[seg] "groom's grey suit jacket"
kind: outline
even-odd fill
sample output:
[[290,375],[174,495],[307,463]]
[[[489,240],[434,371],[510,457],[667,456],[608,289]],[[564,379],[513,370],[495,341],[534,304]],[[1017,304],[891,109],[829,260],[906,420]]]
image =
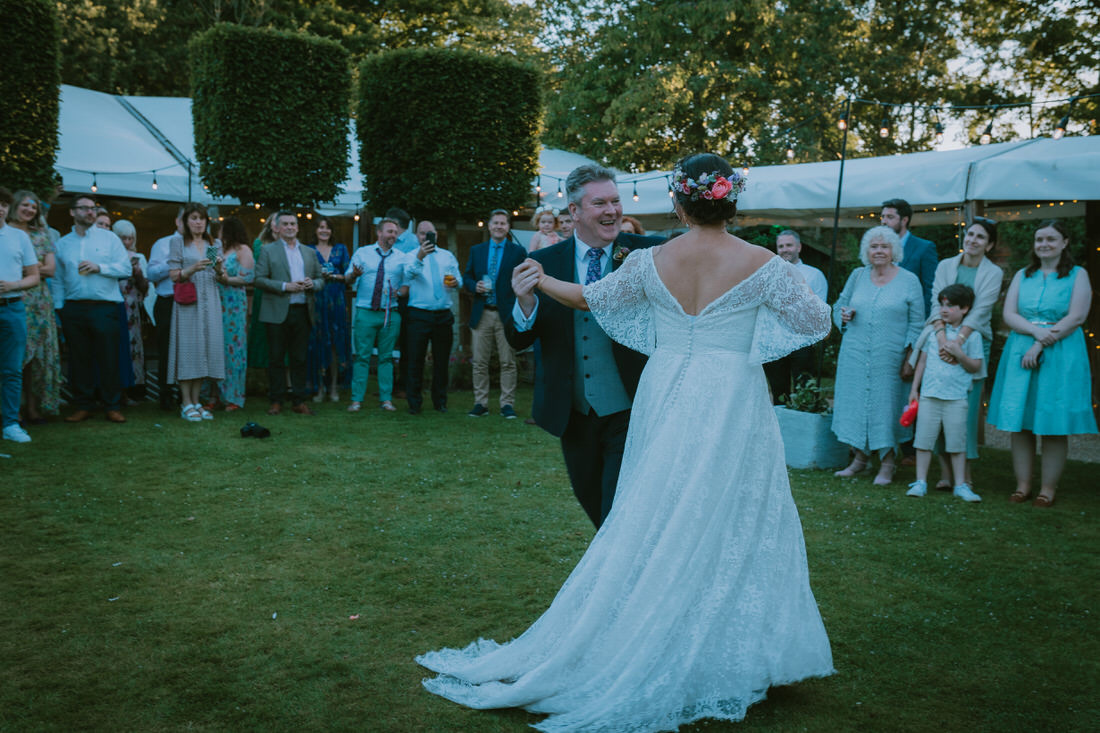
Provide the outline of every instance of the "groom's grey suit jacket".
[[[291,275],[283,240],[278,240],[263,247],[257,260],[255,271],[255,285],[265,291],[261,303],[259,321],[266,323],[283,323],[288,316],[290,293],[283,291],[283,284],[291,281]],[[325,283],[315,249],[298,242],[302,257],[305,275],[314,281],[313,290],[304,291],[311,324],[315,321],[314,302],[314,294],[322,289]]]

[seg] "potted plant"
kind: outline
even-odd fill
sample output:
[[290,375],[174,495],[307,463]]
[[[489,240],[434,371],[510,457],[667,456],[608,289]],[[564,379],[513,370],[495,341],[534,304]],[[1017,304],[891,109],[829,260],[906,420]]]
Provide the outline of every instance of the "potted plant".
[[831,407],[817,379],[807,378],[799,382],[791,393],[783,398],[785,405],[776,405],[775,410],[784,443],[786,464],[790,467],[802,469],[807,468],[822,469],[839,468],[847,464],[849,456],[849,447],[839,442],[831,431],[832,413]]

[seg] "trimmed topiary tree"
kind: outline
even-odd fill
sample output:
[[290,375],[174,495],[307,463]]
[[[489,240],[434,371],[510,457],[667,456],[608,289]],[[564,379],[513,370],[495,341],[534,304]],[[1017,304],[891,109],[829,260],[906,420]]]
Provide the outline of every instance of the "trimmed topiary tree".
[[457,218],[487,215],[492,208],[517,209],[530,199],[532,181],[538,170],[538,136],[541,113],[541,76],[538,71],[509,58],[493,58],[466,51],[439,49],[410,49],[369,56],[360,66],[357,130],[360,143],[361,169],[364,176],[364,199],[373,211],[380,212],[397,205],[419,216],[453,221]]
[[347,52],[337,42],[301,34],[220,23],[192,40],[192,116],[194,121],[195,147],[202,177],[212,193],[271,206],[309,204],[334,200],[347,173],[348,137],[348,112],[351,78]]
[[0,0],[0,17],[4,18],[4,67],[0,80],[0,184],[12,189],[27,188],[48,198],[53,192],[54,167],[58,146],[58,129],[60,78],[59,29],[56,13],[56,3],[49,0]]

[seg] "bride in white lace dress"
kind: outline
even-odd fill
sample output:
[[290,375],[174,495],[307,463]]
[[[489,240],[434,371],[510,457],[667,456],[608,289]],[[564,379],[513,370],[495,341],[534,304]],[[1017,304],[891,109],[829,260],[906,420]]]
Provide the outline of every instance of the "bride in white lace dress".
[[614,274],[584,287],[547,278],[533,259],[523,265],[544,293],[573,307],[590,309],[611,338],[650,356],[636,394],[614,506],[600,530],[546,612],[522,636],[503,644],[481,639],[462,649],[446,649],[421,655],[416,661],[439,675],[423,682],[429,691],[475,709],[517,707],[550,715],[534,727],[543,731],[670,731],[701,718],[741,720],[748,706],[764,698],[768,688],[834,672],[828,639],[810,587],[802,529],[790,490],[782,441],[760,364],[822,339],[830,329],[830,311],[788,262],[726,233],[724,222],[732,217],[743,178],[717,155],[695,155],[680,162],[674,175],[677,209],[691,231],[659,247],[634,251]]

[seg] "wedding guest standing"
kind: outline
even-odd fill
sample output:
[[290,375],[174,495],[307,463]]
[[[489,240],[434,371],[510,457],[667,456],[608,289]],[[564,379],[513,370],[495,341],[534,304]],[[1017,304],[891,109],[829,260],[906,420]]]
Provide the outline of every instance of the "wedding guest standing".
[[[939,293],[950,284],[964,284],[974,290],[974,303],[964,318],[954,340],[960,348],[974,332],[980,333],[984,364],[989,365],[993,333],[992,328],[992,313],[1000,294],[1004,278],[1004,271],[987,257],[987,253],[993,250],[997,241],[997,224],[994,220],[976,216],[964,237],[962,253],[942,261],[938,264],[932,290],[933,303],[939,303]],[[970,462],[978,458],[977,436],[985,382],[984,369],[983,376],[975,378],[968,396],[966,458],[965,477],[953,476],[952,468],[941,450],[940,455],[941,479],[936,485],[936,489],[950,491],[955,486],[963,483],[974,488]],[[927,320],[938,342],[940,358],[952,363],[956,360],[948,351],[947,337],[942,318],[938,308]]]
[[[789,395],[792,387],[797,387],[799,383],[813,376],[815,347],[811,346],[796,351],[787,356],[765,364],[764,368],[774,404],[781,404],[784,397]],[[776,251],[779,257],[793,264],[806,281],[815,295],[819,297],[823,302],[827,302],[828,286],[826,276],[818,269],[801,261],[800,254],[802,249],[800,235],[794,230],[788,229],[779,233],[776,238]]]
[[891,484],[896,466],[895,449],[910,430],[904,429],[898,423],[909,389],[899,374],[907,353],[920,334],[924,319],[923,299],[918,278],[898,265],[903,256],[900,239],[890,227],[878,226],[867,231],[861,240],[860,257],[865,266],[853,271],[833,308],[834,320],[843,333],[835,380],[833,431],[840,441],[852,447],[855,456],[849,466],[834,475],[844,477],[853,476],[867,469],[871,452],[879,451],[881,462],[875,485]]
[[157,375],[159,401],[161,410],[174,410],[178,401],[175,394],[176,388],[168,382],[167,358],[170,341],[173,306],[173,282],[169,273],[168,261],[171,239],[183,234],[183,206],[177,210],[175,221],[176,233],[159,238],[151,247],[148,263],[148,279],[152,282],[156,292],[156,299],[153,309],[158,366]]
[[5,225],[13,200],[10,191],[0,187],[0,421],[3,439],[18,443],[31,442],[31,438],[19,423],[19,412],[22,388],[24,358],[27,336],[27,322],[23,299],[25,291],[38,285],[40,281],[38,259],[30,239],[24,230]]
[[209,219],[205,205],[192,203],[186,206],[183,214],[185,234],[171,241],[168,264],[176,287],[168,361],[169,381],[180,385],[182,402],[181,417],[191,422],[213,419],[213,414],[201,404],[200,390],[204,379],[221,380],[225,378],[225,366],[221,300],[216,283],[217,257],[215,243],[207,232]]
[[575,223],[571,213],[567,209],[558,214],[558,231],[562,240],[572,237],[574,232]]
[[528,251],[534,251],[558,243],[562,238],[556,230],[558,223],[558,211],[548,206],[540,206],[535,211],[530,223],[536,227],[536,231],[532,236],[528,246]]
[[123,423],[125,418],[120,411],[122,397],[119,375],[120,338],[118,308],[123,299],[117,281],[131,275],[133,269],[125,246],[110,229],[96,226],[96,206],[92,197],[80,195],[71,202],[70,211],[73,218],[73,230],[59,240],[56,246],[57,274],[63,285],[64,301],[61,317],[69,358],[70,383],[75,411],[64,419],[75,424],[91,418],[96,402],[97,374],[100,400],[106,405],[106,417],[110,422]]
[[406,391],[410,414],[421,413],[424,365],[429,343],[431,343],[433,364],[431,396],[434,409],[440,412],[447,412],[447,388],[454,319],[451,294],[462,278],[457,260],[453,254],[437,244],[437,232],[431,221],[421,221],[417,227],[417,236],[422,244],[406,268],[407,280],[409,287],[409,306],[407,312],[409,381]]
[[398,311],[398,297],[407,293],[406,266],[409,258],[394,247],[397,235],[397,222],[383,218],[378,225],[376,246],[360,247],[352,257],[348,268],[344,274],[349,283],[354,284],[362,277],[363,281],[357,291],[354,325],[355,355],[351,388],[349,412],[359,411],[365,398],[372,352],[377,348],[378,358],[377,374],[381,409],[390,412],[397,411],[392,401],[394,384],[393,351],[400,329],[401,316]]
[[634,217],[627,215],[623,215],[621,223],[621,232],[630,234],[645,235],[646,231],[639,220]]
[[23,372],[23,393],[26,403],[26,417],[31,424],[45,423],[45,415],[58,415],[61,381],[59,346],[53,300],[47,279],[55,276],[56,262],[53,243],[50,238],[44,217],[44,209],[38,197],[31,191],[17,191],[13,198],[13,206],[7,217],[7,224],[26,233],[30,239],[38,261],[40,282],[23,292],[23,303],[26,315],[27,334]]
[[911,205],[903,199],[896,198],[884,201],[880,215],[881,224],[892,229],[900,239],[903,252],[899,265],[914,274],[920,282],[924,299],[925,317],[931,312],[931,291],[938,259],[936,248],[931,241],[916,236],[910,229],[913,214]]
[[325,217],[319,217],[316,230],[316,242],[314,246],[325,284],[315,295],[315,306],[316,318],[310,338],[308,363],[309,387],[316,391],[314,402],[323,402],[327,388],[329,397],[334,403],[339,401],[338,384],[341,373],[346,373],[349,366],[350,352],[350,343],[347,310],[345,272],[350,262],[350,256],[345,244],[333,243],[333,232],[330,220]]
[[505,337],[505,327],[499,311],[509,312],[514,302],[510,285],[512,270],[523,261],[527,253],[509,239],[510,226],[509,213],[501,208],[490,212],[488,223],[490,239],[471,248],[463,279],[465,289],[474,296],[469,322],[472,333],[472,372],[475,404],[468,414],[471,418],[489,415],[490,361],[495,348],[500,366],[500,415],[506,419],[516,419],[514,403],[518,377],[515,354]]
[[144,397],[145,385],[145,363],[142,331],[144,304],[144,300],[149,288],[149,283],[146,277],[147,263],[145,256],[136,250],[136,228],[129,220],[119,220],[112,226],[112,230],[120,239],[127,250],[131,265],[131,275],[119,281],[119,285],[123,298],[125,332],[120,336],[123,338],[127,360],[121,363],[121,368],[125,370],[129,363],[129,373],[123,375],[122,384],[131,383],[131,399],[140,399]]
[[223,260],[217,275],[218,288],[221,300],[224,347],[225,378],[218,383],[220,398],[227,411],[239,410],[244,406],[247,368],[247,343],[248,299],[246,287],[254,281],[254,259],[245,227],[238,217],[228,217],[222,222],[221,237]]
[[[269,416],[281,414],[283,402],[290,398],[293,413],[311,416],[315,414],[305,402],[309,338],[315,318],[314,296],[324,285],[315,252],[298,241],[298,218],[293,212],[283,210],[274,215],[275,223],[273,230],[279,239],[263,247],[256,265],[255,285],[265,291],[260,316],[268,331]],[[286,383],[289,372],[289,389]]]
[[1017,488],[1009,500],[1020,504],[1030,498],[1037,435],[1042,437],[1041,489],[1032,506],[1049,507],[1054,503],[1057,486],[1068,455],[1068,435],[1097,433],[1097,424],[1092,410],[1090,366],[1082,326],[1086,321],[1092,297],[1092,288],[1087,271],[1074,265],[1069,249],[1069,236],[1063,222],[1047,219],[1036,229],[1030,264],[1015,274],[1006,295],[1003,310],[1004,323],[1012,330],[1002,352],[990,403],[988,423],[1011,434],[1012,456]]

